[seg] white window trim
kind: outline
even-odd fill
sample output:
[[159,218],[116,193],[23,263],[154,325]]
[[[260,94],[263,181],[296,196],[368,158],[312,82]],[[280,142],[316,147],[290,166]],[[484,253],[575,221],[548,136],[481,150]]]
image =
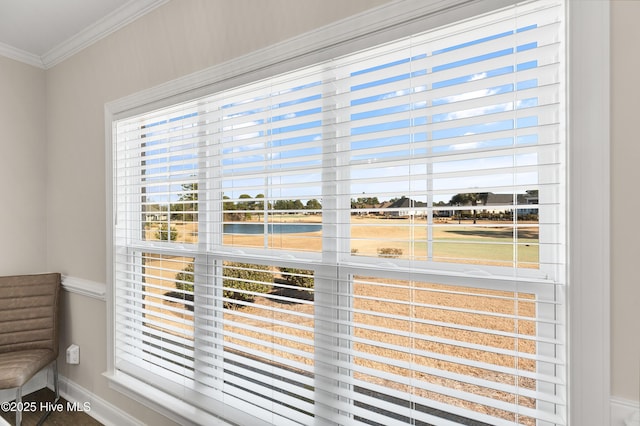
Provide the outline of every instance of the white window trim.
[[[568,221],[569,225],[568,259],[569,271],[569,334],[568,339],[569,353],[568,368],[569,424],[609,424],[610,382],[610,263],[609,216],[610,205],[609,128],[609,3],[604,1],[591,2],[568,2],[567,13],[568,65],[567,78],[568,86],[569,184],[570,188]],[[113,121],[121,117],[193,98],[264,76],[322,60],[327,47],[352,50],[373,45],[381,39],[393,39],[395,34],[411,28],[420,16],[437,27],[441,14],[432,12],[446,8],[448,20],[453,21],[511,4],[515,0],[498,0],[491,2],[475,2],[434,0],[429,2],[411,1],[393,2],[259,51],[132,95],[105,105],[107,207],[111,206],[113,190],[112,161]],[[170,402],[171,397],[163,398],[147,386],[116,374],[114,366],[114,307],[112,241],[113,215],[110,207],[107,211],[107,340],[108,354],[106,375],[112,386],[135,400],[176,420],[184,419],[162,402]],[[238,69],[247,73],[238,76]]]
[[568,292],[569,336],[569,360],[568,364],[570,424],[581,425],[610,425],[610,188],[610,80],[609,67],[610,6],[608,1],[570,1],[568,7],[568,95],[569,185],[571,189],[569,196]]

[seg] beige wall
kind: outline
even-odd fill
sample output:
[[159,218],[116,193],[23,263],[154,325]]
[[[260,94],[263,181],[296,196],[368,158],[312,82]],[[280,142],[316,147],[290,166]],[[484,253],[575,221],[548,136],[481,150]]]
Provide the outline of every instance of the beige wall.
[[0,56],[0,237],[2,241],[0,245],[0,274],[8,274],[44,272],[46,267],[46,232],[45,225],[46,193],[43,184],[46,178],[45,77],[44,71]]
[[[379,0],[272,0],[268,2],[251,0],[179,0],[167,4],[46,72],[0,57],[0,128],[3,132],[0,172],[3,200],[0,215],[5,243],[0,244],[0,273],[20,273],[47,269],[98,282],[106,282],[105,175],[105,148],[103,110],[105,103],[249,52],[384,2]],[[640,16],[640,2],[615,2],[612,8],[612,394],[631,400],[640,400],[640,279],[636,270],[637,234],[625,225],[640,208],[640,202],[632,186],[640,182],[640,145],[634,112],[640,111],[640,90],[635,80],[640,60],[635,53],[640,27],[633,19]],[[110,389],[102,374],[106,368],[106,307],[104,302],[75,294],[64,294],[62,348],[73,342],[81,346],[81,365],[69,367],[62,361],[60,373],[150,425],[172,424],[168,420]]]
[[612,284],[611,299],[612,349],[611,354],[612,376],[612,392],[615,396],[636,401],[640,400],[640,273],[638,259],[640,252],[640,230],[632,224],[639,219],[640,203],[636,187],[640,182],[640,129],[637,115],[640,111],[640,85],[637,80],[640,67],[640,57],[638,53],[640,1],[614,1],[612,9],[611,26],[612,30],[611,39],[611,185],[611,270]]

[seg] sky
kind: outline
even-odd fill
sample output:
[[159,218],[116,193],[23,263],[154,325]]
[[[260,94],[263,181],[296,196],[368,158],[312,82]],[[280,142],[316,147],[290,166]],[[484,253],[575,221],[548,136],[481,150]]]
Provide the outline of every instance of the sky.
[[[219,185],[226,196],[236,200],[241,194],[264,194],[275,199],[322,199],[323,191],[321,181],[332,161],[350,165],[349,182],[337,189],[351,197],[376,197],[381,201],[404,196],[426,202],[428,193],[433,194],[433,202],[447,202],[457,193],[491,188],[495,192],[523,192],[527,189],[537,189],[537,152],[524,150],[517,154],[502,150],[516,145],[525,146],[538,144],[537,94],[538,80],[525,74],[538,66],[536,60],[519,60],[511,47],[502,47],[500,42],[535,27],[530,26],[474,39],[435,51],[428,51],[428,44],[402,49],[383,47],[360,55],[362,62],[340,59],[333,63],[335,80],[322,84],[328,73],[319,67],[293,72],[291,76],[279,77],[185,104],[161,116],[141,117],[145,124],[143,143],[145,190],[149,203],[167,204],[177,200],[185,182],[192,182],[197,174],[212,173],[221,178]],[[323,160],[324,140],[330,140],[336,156]],[[324,109],[335,110],[336,121],[323,127]],[[514,51],[519,54],[537,48],[535,41],[519,45]],[[214,157],[205,165],[197,158],[206,151]],[[214,116],[202,137],[199,125]],[[334,98],[323,97],[323,91],[337,93]],[[522,172],[513,173],[512,166],[522,167]],[[343,171],[335,179],[345,178]],[[209,148],[201,147],[206,139]]]

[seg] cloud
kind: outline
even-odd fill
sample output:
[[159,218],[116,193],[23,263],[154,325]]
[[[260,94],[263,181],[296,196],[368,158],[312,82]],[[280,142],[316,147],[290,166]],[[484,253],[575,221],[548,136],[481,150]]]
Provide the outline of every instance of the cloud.
[[450,112],[442,115],[438,121],[446,121],[479,116],[489,114],[500,112],[509,111],[513,109],[513,102],[501,103],[503,104],[490,105],[469,109],[457,111]]
[[[447,96],[434,100],[434,105],[443,105],[488,97],[501,93],[512,91],[512,86],[508,84],[500,86],[485,88]],[[490,105],[445,113],[437,115],[439,121],[445,121],[476,116],[498,112],[511,110],[514,108],[513,101],[495,105]],[[488,76],[487,72],[473,74],[463,82],[470,82],[484,79]]]
[[[452,145],[451,146],[450,148],[455,151],[463,150],[476,149],[480,147],[481,146],[480,142],[467,142],[469,143],[464,143]],[[465,135],[469,135],[473,133],[468,133]]]
[[498,89],[483,89],[479,90],[453,95],[438,99],[438,103],[441,103],[445,104],[463,101],[489,96],[498,93]]
[[471,76],[468,80],[469,81],[474,81],[482,79],[487,77],[487,73],[485,72],[481,72],[483,73],[478,73]]

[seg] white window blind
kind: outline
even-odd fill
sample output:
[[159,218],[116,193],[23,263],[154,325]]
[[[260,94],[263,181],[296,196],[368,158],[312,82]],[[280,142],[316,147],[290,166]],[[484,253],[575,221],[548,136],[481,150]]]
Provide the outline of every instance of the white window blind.
[[566,425],[565,222],[565,163],[563,3],[535,1],[522,4],[169,107],[114,122],[114,186],[115,370],[145,382],[200,408],[233,420],[234,408],[273,424]]

